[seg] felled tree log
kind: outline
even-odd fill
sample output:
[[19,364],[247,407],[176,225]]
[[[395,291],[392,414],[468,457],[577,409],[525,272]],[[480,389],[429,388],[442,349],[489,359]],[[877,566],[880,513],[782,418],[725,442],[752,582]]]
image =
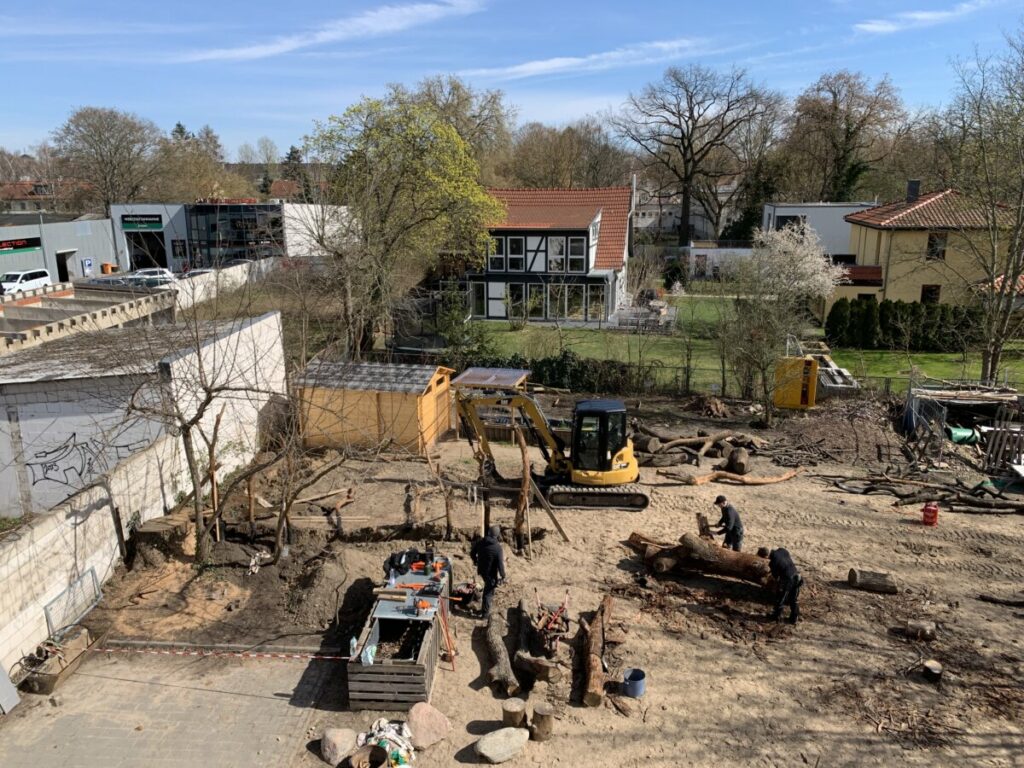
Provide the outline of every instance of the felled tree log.
[[695,571],[708,574],[729,576],[760,585],[768,584],[770,573],[768,560],[753,554],[738,552],[719,546],[716,542],[701,538],[692,534],[685,534],[681,537],[679,545],[657,551],[652,559],[645,558],[645,562],[655,573],[667,573],[677,571],[691,572]]
[[583,701],[586,706],[592,707],[599,706],[603,698],[606,679],[603,669],[602,659],[604,650],[605,623],[611,621],[612,603],[611,595],[606,595],[603,599],[593,620],[589,626],[585,641],[585,658],[584,662],[585,678]]
[[641,452],[650,453],[657,453],[660,449],[662,445],[661,440],[657,437],[651,435],[642,434],[638,435],[634,435],[633,439],[634,449]]
[[491,667],[488,672],[488,679],[498,690],[506,696],[513,696],[520,691],[520,686],[513,672],[504,639],[505,629],[505,621],[500,615],[499,610],[491,610],[486,629],[486,642],[492,663]]
[[750,459],[749,452],[744,448],[740,447],[731,449],[727,456],[726,461],[719,469],[737,475],[746,475],[750,469]]
[[1024,600],[1003,598],[990,595],[982,594],[976,599],[987,603],[1012,607],[1024,607]]
[[745,485],[764,485],[778,483],[791,479],[802,471],[798,468],[778,476],[770,477],[751,477],[736,474],[722,470],[716,470],[701,476],[682,474],[676,472],[658,471],[659,475],[677,480],[687,485],[701,485],[715,481],[727,481]]
[[848,575],[848,582],[850,586],[856,589],[878,593],[893,594],[899,593],[896,582],[890,574],[886,573],[869,571],[851,568]]
[[638,466],[660,467],[669,467],[690,464],[700,467],[700,457],[693,451],[674,451],[670,453],[644,454],[637,454]]

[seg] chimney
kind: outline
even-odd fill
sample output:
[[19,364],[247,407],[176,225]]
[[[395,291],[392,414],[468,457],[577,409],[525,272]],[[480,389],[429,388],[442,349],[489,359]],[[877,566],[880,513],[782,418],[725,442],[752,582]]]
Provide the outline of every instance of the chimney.
[[920,188],[921,184],[920,180],[911,179],[907,181],[906,203],[912,203],[916,201],[920,195]]

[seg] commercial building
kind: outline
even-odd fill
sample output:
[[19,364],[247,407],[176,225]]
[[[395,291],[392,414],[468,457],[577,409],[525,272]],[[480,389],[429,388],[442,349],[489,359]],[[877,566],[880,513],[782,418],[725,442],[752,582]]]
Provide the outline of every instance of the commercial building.
[[118,263],[115,254],[110,220],[85,218],[64,223],[40,223],[31,216],[21,215],[25,222],[12,226],[0,226],[0,273],[33,269],[46,269],[55,283],[101,274],[103,263]]
[[120,204],[111,207],[118,261],[126,271],[149,267],[163,267],[180,272],[187,266],[192,268],[218,266],[234,259],[259,259],[286,255],[283,204],[257,203],[253,198],[180,204]]

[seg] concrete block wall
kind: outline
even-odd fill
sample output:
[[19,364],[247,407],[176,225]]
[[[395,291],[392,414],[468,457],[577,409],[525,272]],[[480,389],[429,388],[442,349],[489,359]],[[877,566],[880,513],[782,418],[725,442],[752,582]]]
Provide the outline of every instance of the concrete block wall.
[[190,486],[179,439],[164,436],[146,450],[119,464],[109,476],[108,483],[90,487],[0,540],[0,655],[0,667],[7,673],[11,672],[20,658],[29,653],[49,635],[43,608],[90,568],[94,568],[101,585],[111,576],[120,559],[112,509],[117,506],[125,528],[133,521],[142,522],[161,515],[173,507],[179,492],[187,492]]
[[236,290],[248,282],[265,275],[276,267],[280,259],[274,258],[224,268],[200,275],[181,279],[174,286],[177,296],[177,306],[179,310],[187,309],[197,304],[214,299],[221,292],[230,292]]
[[[191,487],[180,438],[162,434],[146,448],[126,458],[71,497],[0,540],[0,665],[8,674],[17,661],[47,637],[44,606],[93,566],[101,583],[111,576],[119,560],[112,510],[116,506],[126,527],[133,520],[142,522],[169,512]],[[198,385],[214,389],[225,387],[207,409],[203,424],[209,432],[223,405],[219,444],[222,477],[251,461],[260,448],[260,427],[270,402],[286,394],[285,363],[278,312],[246,321],[206,344],[198,351],[188,350],[162,364],[173,394],[185,410],[199,401]],[[14,393],[27,401],[23,405],[53,409],[54,417],[78,418],[71,411],[88,409],[89,394],[72,399],[77,382],[47,382],[54,394]],[[101,386],[106,392],[114,389],[109,381]]]

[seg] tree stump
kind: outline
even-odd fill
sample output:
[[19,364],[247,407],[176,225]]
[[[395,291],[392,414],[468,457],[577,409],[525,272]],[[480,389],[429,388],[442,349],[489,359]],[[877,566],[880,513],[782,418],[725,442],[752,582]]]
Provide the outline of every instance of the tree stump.
[[862,570],[851,568],[848,575],[848,584],[855,589],[886,594],[898,594],[897,584],[891,575],[887,573]]
[[935,639],[936,635],[936,627],[935,622],[927,620],[908,620],[905,629],[905,635],[910,639],[930,641]]
[[542,742],[549,740],[553,733],[556,710],[550,704],[544,703],[535,705],[533,716],[531,730],[531,739],[535,741]]
[[740,447],[732,450],[728,455],[727,460],[722,469],[737,475],[746,475],[750,469],[750,456],[748,451],[744,448]]
[[517,698],[510,698],[502,702],[502,719],[503,727],[523,728],[527,727],[527,704],[523,699]]

